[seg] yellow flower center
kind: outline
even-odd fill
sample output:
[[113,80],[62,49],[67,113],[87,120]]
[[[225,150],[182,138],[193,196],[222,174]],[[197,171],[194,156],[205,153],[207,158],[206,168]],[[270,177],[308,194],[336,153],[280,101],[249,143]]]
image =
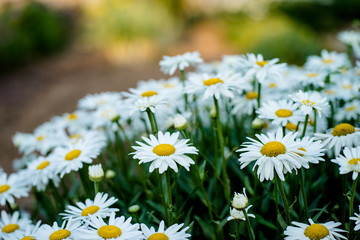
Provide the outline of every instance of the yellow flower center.
[[170,144],[160,144],[156,146],[153,149],[153,153],[157,154],[159,156],[169,156],[176,152],[174,151],[176,150],[175,147]]
[[10,188],[10,186],[6,184],[2,185],[0,187],[0,194],[5,192],[9,190]]
[[276,141],[272,141],[263,145],[263,146],[261,149],[261,154],[265,155],[268,157],[275,157],[286,152],[286,148],[285,147],[281,142]]
[[326,64],[332,63],[334,60],[332,59],[323,59],[323,63]]
[[41,163],[37,166],[37,168],[35,169],[40,170],[41,170],[47,167],[50,163],[49,161],[45,161]]
[[93,214],[97,212],[100,208],[97,206],[93,205],[93,206],[88,207],[84,209],[83,210],[81,214],[83,216],[88,216],[89,214]]
[[162,85],[164,86],[162,87],[169,88],[173,88],[176,86],[173,84],[167,83]]
[[246,93],[245,97],[247,98],[245,99],[251,100],[256,99],[258,95],[256,92],[253,91],[251,92]]
[[355,158],[350,160],[347,162],[351,165],[356,165],[360,162],[360,158]]
[[72,121],[70,120],[74,120],[78,118],[77,114],[73,113],[71,113],[67,116],[68,120]]
[[343,87],[341,88],[346,89],[351,89],[353,86],[350,84],[346,84],[341,86]]
[[329,231],[324,225],[318,224],[312,224],[305,229],[304,234],[304,235],[308,237],[312,240],[320,240],[324,238],[329,235]]
[[65,160],[70,161],[78,157],[79,157],[80,153],[81,155],[81,150],[76,149],[71,151],[65,155]]
[[261,67],[263,67],[267,64],[269,63],[266,61],[256,61],[256,64]]
[[301,102],[305,105],[309,105],[311,106],[315,105],[315,102],[313,102],[308,100],[304,100]]
[[220,83],[225,83],[219,78],[210,78],[212,79],[204,80],[203,83],[205,86],[209,86],[214,85]]
[[38,141],[40,141],[44,139],[44,136],[43,135],[39,135],[36,139]]
[[49,240],[61,240],[66,238],[70,236],[71,234],[71,232],[70,231],[65,229],[60,229],[62,230],[58,230],[54,232],[49,236]]
[[332,135],[335,136],[344,136],[348,134],[351,134],[355,132],[355,128],[351,124],[345,123],[341,123],[343,124],[337,124],[339,125],[335,126],[332,132]]
[[275,112],[276,116],[281,117],[279,118],[284,118],[289,117],[293,115],[292,111],[291,111],[287,109],[280,109]]
[[336,91],[332,90],[324,90],[324,93],[330,95],[335,95],[336,93]]
[[19,225],[15,224],[7,224],[9,225],[5,225],[2,229],[2,232],[7,233],[11,233],[19,229]]
[[166,234],[162,233],[155,233],[151,235],[147,240],[168,240],[169,238]]
[[345,108],[346,111],[353,111],[357,109],[357,107],[356,106],[353,106]]
[[294,131],[296,130],[297,127],[298,126],[292,123],[288,122],[285,127],[289,130]]
[[22,240],[35,240],[36,238],[32,236],[26,236],[21,239]]
[[111,225],[107,225],[100,227],[98,230],[98,235],[103,238],[106,239],[110,239],[119,237],[122,233],[121,229],[118,227]]
[[143,97],[150,97],[156,95],[158,95],[158,93],[154,91],[147,91],[145,92],[144,92],[140,95]]
[[267,87],[272,88],[277,88],[277,84],[275,83],[271,83],[267,85],[269,86]]
[[320,74],[316,73],[307,73],[306,76],[309,77],[316,77]]

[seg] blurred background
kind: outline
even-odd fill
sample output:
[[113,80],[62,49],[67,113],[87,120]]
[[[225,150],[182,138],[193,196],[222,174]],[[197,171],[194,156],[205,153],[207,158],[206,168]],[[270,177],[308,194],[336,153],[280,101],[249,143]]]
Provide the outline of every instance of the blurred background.
[[17,157],[16,150],[12,145],[11,138],[16,131],[31,132],[40,124],[56,115],[75,110],[77,101],[89,93],[105,91],[121,91],[136,86],[136,81],[166,77],[160,73],[158,63],[163,55],[175,55],[190,51],[198,50],[206,61],[218,59],[225,54],[239,54],[249,52],[261,53],[267,58],[279,57],[281,61],[293,64],[302,65],[308,55],[319,54],[322,48],[344,52],[344,46],[336,39],[336,34],[341,30],[360,29],[360,0],[151,0],[40,0],[36,1],[20,0],[0,0],[0,164],[10,173],[12,160]]

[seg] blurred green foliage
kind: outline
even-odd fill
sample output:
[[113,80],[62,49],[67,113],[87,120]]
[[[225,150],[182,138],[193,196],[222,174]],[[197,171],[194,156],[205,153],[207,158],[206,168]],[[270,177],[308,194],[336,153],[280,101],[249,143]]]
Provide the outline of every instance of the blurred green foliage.
[[240,15],[229,18],[225,18],[225,22],[227,27],[227,36],[231,44],[237,48],[241,52],[248,52],[261,53],[267,58],[279,57],[284,62],[301,65],[305,62],[307,56],[310,55],[319,53],[322,47],[319,39],[316,33],[306,26],[302,24],[294,22],[292,19],[280,14],[270,15],[264,19],[258,20],[251,19],[245,16]]
[[34,2],[30,2],[20,9],[14,9],[11,5],[4,8],[0,14],[0,67],[2,72],[6,71],[15,67],[23,64],[34,58],[54,52],[60,49],[68,42],[71,30],[69,22],[60,14],[39,3]]

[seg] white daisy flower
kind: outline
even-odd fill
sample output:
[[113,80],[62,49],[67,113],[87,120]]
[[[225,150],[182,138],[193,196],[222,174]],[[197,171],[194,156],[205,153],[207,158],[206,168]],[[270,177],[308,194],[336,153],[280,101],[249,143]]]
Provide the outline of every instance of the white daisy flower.
[[313,109],[317,110],[317,112],[321,118],[322,113],[327,114],[328,107],[329,105],[326,97],[322,97],[318,92],[302,92],[301,90],[295,94],[291,96],[293,100],[294,101],[300,104],[300,108],[304,115],[309,114],[311,113]]
[[237,193],[235,191],[234,196],[234,197],[231,203],[233,207],[239,210],[240,210],[247,207],[248,205],[248,198],[245,191],[245,188],[243,188],[243,194]]
[[340,151],[341,151],[342,147],[347,147],[351,148],[351,147],[360,145],[360,129],[355,127],[350,124],[346,123],[341,123],[334,127],[335,128],[330,129],[325,133],[315,133],[315,138],[323,141],[323,145],[326,146],[329,151],[333,149],[334,147],[335,152],[335,156],[339,155]]
[[200,56],[199,52],[195,51],[193,52],[186,52],[185,54],[173,56],[163,56],[163,58],[160,62],[159,64],[161,68],[161,71],[166,74],[173,75],[177,69],[182,70],[190,66],[194,66],[195,65],[203,62],[203,60]]
[[82,228],[79,222],[75,222],[70,219],[69,221],[65,221],[59,226],[55,221],[52,226],[45,224],[40,227],[36,233],[35,238],[41,240],[48,240],[46,239],[53,240],[78,240],[79,238],[78,231]]
[[89,227],[86,229],[81,229],[78,235],[78,239],[95,240],[105,240],[103,239],[120,240],[130,239],[137,240],[142,240],[143,238],[142,232],[138,230],[139,228],[139,224],[131,224],[131,217],[126,220],[124,216],[119,217],[115,217],[115,213],[112,212],[109,219],[108,224],[99,216],[90,215],[90,221],[88,221]]
[[304,116],[301,111],[297,110],[299,104],[295,103],[291,102],[293,101],[279,100],[281,101],[269,101],[265,103],[263,103],[261,107],[257,110],[258,116],[258,118],[263,119],[270,119],[274,125],[278,125],[285,126],[289,122],[298,122],[304,119]]
[[[227,221],[236,220],[240,220],[245,221],[246,219],[244,214],[242,210],[239,210],[235,208],[230,208],[230,215],[227,219]],[[253,206],[251,205],[246,208],[245,209],[246,213],[247,211],[247,216],[250,217],[255,218],[255,215],[251,214],[248,213],[248,210]]]
[[285,236],[286,234],[285,240],[331,240],[348,239],[340,234],[347,231],[337,228],[342,223],[332,221],[322,224],[318,223],[314,223],[314,220],[308,219],[310,225],[302,223],[296,222],[292,222],[293,226],[288,226],[284,232]]
[[140,146],[132,146],[136,150],[133,154],[134,154],[134,159],[140,159],[139,164],[143,163],[152,162],[148,171],[153,173],[154,169],[159,169],[159,173],[161,174],[168,169],[168,167],[172,168],[175,172],[179,172],[178,171],[177,163],[184,167],[188,172],[190,165],[196,163],[190,158],[185,154],[197,154],[198,150],[194,147],[188,145],[189,139],[178,139],[180,133],[178,132],[171,134],[168,131],[164,134],[160,131],[157,138],[153,135],[150,135],[149,138],[143,137],[143,139],[147,144],[137,141]]
[[98,142],[93,142],[89,141],[80,141],[74,144],[69,144],[65,147],[60,147],[55,149],[53,155],[51,156],[58,166],[57,173],[60,173],[61,178],[66,174],[70,173],[72,171],[76,171],[82,168],[84,163],[90,164],[101,152],[103,145],[95,144]]
[[339,170],[341,175],[342,174],[346,174],[352,172],[352,178],[354,181],[358,177],[360,170],[360,163],[359,165],[360,159],[360,147],[352,148],[345,147],[343,153],[344,155],[339,154],[335,159],[330,160],[340,166]]
[[311,69],[317,71],[325,71],[329,73],[334,72],[341,68],[342,67],[347,66],[349,65],[349,61],[347,56],[345,53],[329,52],[325,49],[321,51],[321,56],[309,56],[305,64],[305,68],[307,69]]
[[360,114],[360,101],[358,100],[354,100],[354,101],[346,103],[343,108],[339,109],[335,114],[335,119],[339,122],[346,120],[356,120],[359,118]]
[[60,129],[66,130],[70,132],[75,132],[87,128],[91,125],[92,122],[89,113],[84,111],[83,111],[78,110],[71,113],[66,113],[61,116],[57,116],[53,118],[52,117],[52,122]]
[[325,79],[327,75],[327,73],[323,71],[302,71],[299,75],[297,79],[302,86],[307,86],[311,84],[315,87],[324,87],[325,85]]
[[57,165],[52,159],[51,157],[49,158],[43,157],[41,156],[36,159],[30,163],[28,165],[26,169],[22,171],[25,180],[29,182],[29,184],[37,188],[38,191],[44,191],[48,185],[49,181],[53,181],[56,186],[57,186],[60,180],[56,173]]
[[233,106],[232,112],[231,113],[235,115],[243,115],[241,114],[251,115],[253,112],[257,107],[257,98],[258,94],[254,91],[248,91],[242,96],[233,98],[231,103]]
[[121,94],[117,92],[101,92],[103,93],[94,94],[90,94],[79,100],[79,101],[78,105],[79,109],[88,110],[95,110],[100,107],[109,104],[113,104],[121,101]]
[[28,192],[30,191],[30,187],[28,186],[28,182],[23,180],[21,176],[15,173],[9,175],[9,178],[6,173],[2,172],[0,172],[0,205],[4,206],[8,201],[11,204],[15,203],[14,198],[19,198],[28,196]]
[[239,58],[238,68],[246,72],[245,78],[250,77],[255,77],[261,84],[266,80],[276,79],[279,78],[283,78],[283,74],[286,69],[286,63],[279,64],[275,64],[280,60],[277,58],[270,60],[265,60],[261,54],[256,55],[251,53],[246,55]]
[[108,194],[98,192],[93,200],[87,199],[86,198],[85,203],[79,202],[76,203],[77,206],[67,206],[66,213],[62,213],[63,219],[70,219],[72,218],[74,222],[80,220],[83,222],[87,223],[86,221],[90,220],[90,215],[97,217],[105,218],[110,216],[112,212],[116,212],[120,210],[116,208],[108,208],[112,205],[118,201],[118,199],[111,197],[109,198]]
[[255,160],[254,170],[256,166],[258,166],[257,173],[260,181],[271,180],[274,178],[274,174],[277,174],[282,181],[286,180],[283,173],[290,172],[294,169],[302,168],[301,167],[306,161],[300,156],[304,151],[299,150],[300,146],[295,140],[297,133],[288,133],[283,137],[282,129],[279,127],[276,134],[268,133],[268,136],[261,134],[256,134],[256,136],[260,141],[248,138],[251,142],[244,142],[243,147],[236,152],[241,152],[239,160],[242,169]]
[[0,232],[0,239],[2,239],[7,238],[12,236],[16,236],[16,234],[23,232],[31,223],[30,219],[26,216],[24,216],[20,217],[19,211],[15,211],[11,216],[11,214],[7,214],[5,210],[2,210],[1,212],[0,227],[1,231]]
[[324,156],[326,151],[323,144],[319,141],[315,141],[315,138],[310,138],[309,136],[305,136],[303,139],[299,140],[298,141],[300,145],[299,146],[299,150],[301,150],[304,152],[300,154],[304,160],[309,163],[318,164],[320,160],[321,161],[325,161],[322,156]]
[[184,225],[183,223],[179,224],[174,224],[169,227],[165,230],[165,226],[164,221],[160,221],[159,227],[157,231],[156,231],[154,227],[152,227],[148,228],[145,224],[141,224],[141,229],[145,237],[145,239],[150,240],[157,240],[161,239],[174,240],[188,240],[191,236],[190,234],[185,232],[189,229],[189,226],[182,228]]
[[[360,229],[360,214],[354,213],[355,215],[355,217],[353,216],[348,219],[353,220],[355,221],[355,225],[354,230],[357,231]],[[359,207],[359,212],[360,210],[360,205]]]
[[248,84],[241,80],[239,74],[234,74],[231,72],[222,72],[215,75],[207,74],[193,74],[189,76],[189,80],[187,83],[185,91],[189,94],[199,96],[201,95],[201,99],[204,100],[214,97],[219,100],[221,98],[225,97],[230,98],[234,98],[234,92],[239,92],[243,90],[241,89],[249,88]]
[[342,31],[344,32],[340,32],[337,36],[339,40],[340,41],[346,45],[348,45],[352,46],[360,43],[360,32],[352,31]]
[[135,112],[141,111],[142,112],[147,111],[145,110],[150,109],[151,112],[155,113],[158,108],[164,107],[167,103],[163,98],[157,95],[153,96],[144,98],[141,98],[135,101],[131,107],[132,107],[132,111],[128,114],[131,116]]
[[38,221],[35,225],[31,224],[27,225],[24,231],[15,231],[14,234],[10,235],[8,239],[6,236],[6,240],[33,240],[37,239],[35,237],[37,232],[40,227],[41,223],[41,221]]

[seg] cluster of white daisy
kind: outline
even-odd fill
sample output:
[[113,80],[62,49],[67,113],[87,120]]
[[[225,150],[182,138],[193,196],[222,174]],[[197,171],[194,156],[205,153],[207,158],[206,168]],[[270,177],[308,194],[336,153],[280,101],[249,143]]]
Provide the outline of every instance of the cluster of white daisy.
[[[178,69],[181,77],[172,76],[168,79],[139,81],[137,87],[125,92],[107,92],[88,95],[80,100],[74,112],[55,117],[35,129],[33,133],[17,133],[12,140],[22,156],[14,162],[16,172],[9,175],[0,170],[0,206],[8,205],[10,211],[18,210],[14,199],[28,196],[31,190],[39,205],[38,211],[48,219],[58,219],[52,226],[40,223],[32,224],[27,214],[16,211],[9,215],[3,210],[0,223],[0,238],[13,240],[30,239],[52,240],[73,239],[122,239],[179,240],[188,239],[192,235],[218,238],[234,229],[232,223],[236,223],[236,239],[244,235],[253,240],[259,234],[255,223],[262,211],[260,202],[269,200],[254,197],[261,192],[268,192],[274,202],[279,226],[260,216],[260,221],[276,228],[282,226],[285,239],[333,240],[343,238],[354,239],[355,231],[360,229],[359,216],[353,212],[354,203],[360,200],[356,195],[356,185],[360,168],[360,94],[360,62],[353,63],[347,54],[323,50],[320,56],[309,56],[303,67],[290,66],[276,59],[266,59],[260,54],[252,54],[225,56],[218,62],[204,64],[198,51],[172,57],[165,56],[160,63],[161,69],[165,74],[174,75]],[[343,177],[343,193],[348,197],[341,203],[348,213],[346,222],[342,219],[347,231],[338,228],[341,224],[338,219],[329,214],[327,223],[314,223],[324,211],[315,216],[314,212],[321,207],[306,204],[313,174],[338,166],[339,170],[334,177],[329,170],[329,179],[342,174],[352,173],[352,191]],[[111,205],[123,206],[131,203],[146,206],[147,211],[139,218],[137,205],[117,216],[120,208],[110,208]],[[358,39],[344,33],[338,37],[355,49]],[[231,202],[230,193],[239,190],[239,186],[244,186],[252,198],[250,203],[244,187],[242,195],[236,192]],[[302,199],[292,204],[287,203],[289,192],[301,193],[293,199]],[[184,213],[184,207],[199,200],[194,210]],[[289,179],[293,185],[294,190],[289,190],[287,183]],[[198,217],[205,208],[207,217]],[[247,234],[237,230],[244,228],[246,222]],[[90,180],[94,182],[94,196],[91,185]],[[157,223],[160,228],[149,227]],[[254,214],[248,213],[251,206]],[[191,65],[195,70],[187,71]],[[271,187],[272,180],[277,187]],[[228,229],[223,227],[229,221]],[[117,198],[108,196],[115,193]],[[50,193],[53,201],[48,201]],[[89,179],[86,171],[89,166]],[[224,216],[230,210],[229,217]]]

